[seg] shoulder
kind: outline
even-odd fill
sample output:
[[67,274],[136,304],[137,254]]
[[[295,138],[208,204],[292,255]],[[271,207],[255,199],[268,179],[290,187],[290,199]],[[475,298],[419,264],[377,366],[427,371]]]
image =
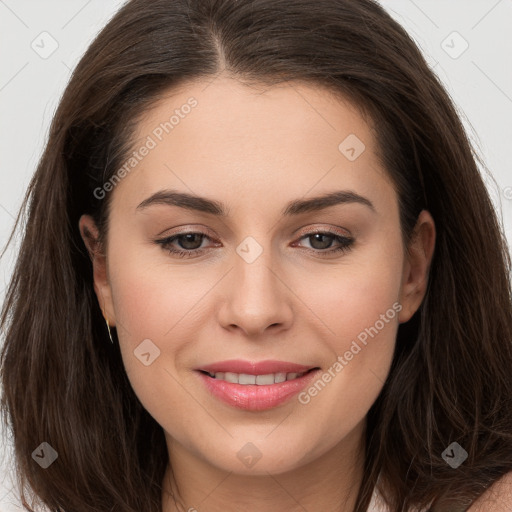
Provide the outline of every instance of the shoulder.
[[508,512],[512,511],[512,472],[509,472],[497,481],[478,498],[467,510],[467,512]]

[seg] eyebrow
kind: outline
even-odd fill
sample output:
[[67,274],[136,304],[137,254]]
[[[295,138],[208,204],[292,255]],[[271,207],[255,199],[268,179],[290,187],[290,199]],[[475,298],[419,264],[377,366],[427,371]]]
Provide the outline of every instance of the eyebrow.
[[[227,217],[229,214],[229,209],[222,203],[211,199],[173,190],[165,189],[155,193],[143,201],[137,206],[136,210],[143,210],[152,205],[161,204],[171,206],[175,206],[189,210],[197,211],[221,217]],[[332,192],[307,199],[299,199],[289,202],[282,211],[282,216],[293,216],[311,212],[320,211],[339,204],[361,204],[367,207],[376,214],[376,209],[370,200],[352,191],[346,190]]]

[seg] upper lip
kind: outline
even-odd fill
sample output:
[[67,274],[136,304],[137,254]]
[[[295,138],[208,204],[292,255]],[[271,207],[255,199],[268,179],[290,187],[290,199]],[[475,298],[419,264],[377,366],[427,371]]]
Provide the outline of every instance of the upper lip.
[[302,373],[314,368],[316,366],[308,366],[291,362],[284,361],[270,360],[255,362],[244,360],[225,360],[202,366],[196,369],[211,373],[224,372],[229,372],[241,374],[258,375],[263,375],[277,373]]

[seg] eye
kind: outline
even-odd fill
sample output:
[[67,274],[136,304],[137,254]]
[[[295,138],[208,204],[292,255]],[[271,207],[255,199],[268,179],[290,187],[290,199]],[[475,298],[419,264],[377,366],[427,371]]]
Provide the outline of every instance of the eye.
[[[159,240],[154,241],[170,254],[181,258],[196,257],[204,253],[208,248],[202,246],[203,240],[213,240],[207,233],[190,231],[181,233]],[[348,251],[352,246],[354,239],[330,230],[320,230],[309,232],[302,235],[298,240],[309,239],[313,248],[302,247],[309,250],[321,256]],[[337,242],[339,246],[331,248],[332,242]]]
[[[187,232],[171,236],[161,240],[157,240],[156,243],[160,244],[166,251],[181,258],[197,256],[203,253],[205,249],[201,247],[203,239],[211,239],[206,233],[200,232]],[[177,240],[182,248],[176,248],[173,245]]]
[[[354,239],[330,230],[320,230],[307,233],[302,236],[299,240],[308,239],[313,251],[317,253],[321,256],[328,256],[334,253],[342,253],[350,250],[354,242]],[[331,248],[333,242],[337,242],[339,246]]]

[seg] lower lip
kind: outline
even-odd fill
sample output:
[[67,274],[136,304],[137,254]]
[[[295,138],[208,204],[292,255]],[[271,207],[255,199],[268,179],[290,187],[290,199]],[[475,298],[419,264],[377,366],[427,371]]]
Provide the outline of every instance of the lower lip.
[[213,378],[199,371],[199,375],[209,391],[215,396],[224,402],[233,407],[246,410],[259,411],[271,409],[287,401],[306,387],[320,370],[318,369],[309,372],[298,378],[280,383],[265,385],[244,385],[232,383],[222,380]]

